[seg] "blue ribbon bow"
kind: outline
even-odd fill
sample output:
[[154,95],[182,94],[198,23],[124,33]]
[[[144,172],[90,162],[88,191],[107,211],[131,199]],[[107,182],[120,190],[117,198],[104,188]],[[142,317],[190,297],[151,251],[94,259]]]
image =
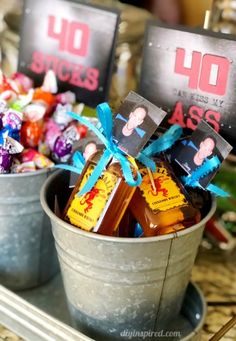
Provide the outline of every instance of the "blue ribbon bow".
[[[216,156],[215,156],[210,159],[206,159],[203,164],[193,171],[190,175],[181,177],[181,179],[184,185],[192,187],[198,187],[202,188],[202,187],[199,182],[201,178],[203,178],[212,172],[219,168],[219,167],[221,163],[218,157]],[[226,192],[217,186],[212,184],[206,185],[206,189],[210,191],[212,193],[218,196],[224,197],[228,197],[229,193]]]
[[[107,103],[102,103],[96,107],[99,122],[96,127],[85,118],[72,112],[67,112],[67,114],[76,120],[85,125],[96,134],[106,147],[106,149],[90,177],[78,195],[82,195],[91,190],[112,157],[116,158],[120,162],[126,182],[131,186],[140,186],[142,179],[141,175],[137,169],[136,172],[137,179],[134,180],[131,168],[131,164],[127,159],[123,152],[118,148],[112,137],[112,111]],[[139,153],[138,160],[154,171],[156,170],[155,162],[149,158],[149,157],[164,151],[170,148],[182,134],[182,128],[177,125],[173,126],[156,141],[150,144],[143,152]],[[85,163],[83,156],[78,152],[76,152],[73,157],[73,165],[63,165],[65,164],[54,166],[57,168],[61,168],[81,174]]]
[[172,147],[182,134],[183,130],[179,125],[172,125],[163,135],[153,142],[141,152],[139,154],[137,158],[137,159],[147,167],[151,169],[154,173],[156,169],[156,167],[155,162],[151,159],[149,158],[167,150]]
[[97,113],[103,132],[92,124],[85,118],[80,116],[75,113],[71,112],[66,113],[74,119],[87,126],[91,130],[95,133],[105,146],[106,148],[98,163],[84,186],[78,194],[80,196],[90,191],[95,184],[111,159],[113,157],[119,161],[122,169],[125,180],[129,186],[140,186],[142,179],[141,175],[137,169],[136,172],[136,179],[134,179],[131,167],[133,166],[130,162],[120,149],[116,145],[112,138],[112,113],[110,107],[106,102],[101,104],[96,107]]

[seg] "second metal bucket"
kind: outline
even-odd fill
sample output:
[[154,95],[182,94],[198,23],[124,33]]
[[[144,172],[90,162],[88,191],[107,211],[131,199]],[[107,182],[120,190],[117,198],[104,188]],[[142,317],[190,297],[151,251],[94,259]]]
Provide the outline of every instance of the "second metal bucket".
[[162,330],[168,327],[168,323],[179,314],[186,288],[189,282],[191,273],[198,247],[200,243],[204,226],[215,210],[215,200],[209,204],[208,214],[204,217],[200,223],[177,233],[162,236],[145,238],[123,238],[109,237],[87,232],[74,227],[60,219],[53,213],[56,194],[59,206],[64,207],[69,195],[67,190],[69,178],[67,172],[60,171],[52,175],[46,182],[41,191],[41,204],[51,220],[66,293],[72,317],[77,328],[84,333],[96,340],[125,340],[126,331],[135,331],[138,336],[144,332]]
[[0,175],[0,284],[1,284],[13,290],[21,290],[31,288],[39,285],[49,280],[58,270],[58,263],[52,234],[50,221],[42,209],[39,196],[40,190],[50,172],[49,170],[41,170],[30,173],[14,174],[4,174]]

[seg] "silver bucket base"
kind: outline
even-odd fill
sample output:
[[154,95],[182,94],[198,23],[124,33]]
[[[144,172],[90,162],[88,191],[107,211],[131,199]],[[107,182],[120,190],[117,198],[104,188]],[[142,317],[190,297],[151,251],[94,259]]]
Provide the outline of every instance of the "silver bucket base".
[[104,236],[84,231],[73,226],[60,219],[53,213],[55,196],[57,195],[59,206],[63,208],[70,194],[67,190],[69,175],[65,172],[59,172],[53,174],[46,182],[41,191],[41,202],[44,209],[51,219],[65,290],[70,306],[71,315],[79,329],[91,337],[96,336],[96,340],[125,340],[122,333],[126,330],[140,333],[144,330],[156,332],[165,330],[179,314],[187,287],[189,282],[193,265],[202,236],[203,230],[206,222],[215,211],[215,201],[211,200],[208,205],[206,214],[198,224],[173,234],[154,237],[140,238],[121,238]]
[[39,196],[40,190],[50,171],[48,170],[41,170],[32,173],[12,174],[4,174],[0,175],[0,274],[0,283],[12,290],[23,290],[43,284],[55,275],[59,269],[57,257],[52,234],[50,221],[42,209]]
[[[57,325],[51,324],[51,327],[55,327],[55,339],[61,340],[60,336],[63,329],[63,322],[67,325],[77,327],[70,319],[64,290],[62,282],[61,276],[57,276],[45,285],[31,290],[22,291],[17,294],[25,300],[23,301],[30,303],[33,311],[29,311],[29,316],[24,318],[29,322],[34,320],[33,308],[35,307],[48,314],[49,316],[57,319]],[[196,284],[192,283],[189,283],[184,299],[180,314],[171,323],[167,331],[175,332],[180,338],[178,336],[166,337],[162,340],[169,341],[201,341],[201,334],[206,315],[206,303],[203,294]],[[43,331],[47,336],[48,334],[45,324],[38,320],[38,315],[35,316],[35,321],[34,325],[36,328],[32,333],[26,328],[27,324],[23,323],[19,325],[12,320],[12,313],[4,317],[9,319],[7,324],[12,329],[23,337],[34,340],[37,335],[37,330],[39,330],[41,336]],[[84,340],[88,341],[92,339],[87,337],[80,331],[78,331],[78,339],[76,333],[72,334],[71,340]],[[96,336],[93,339],[98,340]],[[42,337],[40,341],[45,340]]]

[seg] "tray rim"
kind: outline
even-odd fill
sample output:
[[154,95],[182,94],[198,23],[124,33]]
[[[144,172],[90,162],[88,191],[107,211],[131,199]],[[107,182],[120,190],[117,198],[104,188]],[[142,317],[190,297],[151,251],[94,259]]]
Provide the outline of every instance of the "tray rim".
[[[92,341],[93,339],[87,336],[65,323],[45,312],[41,309],[30,303],[25,299],[21,298],[17,293],[15,293],[1,285],[0,286],[0,323],[14,332],[18,335],[26,340],[33,341],[69,341]],[[194,327],[193,331],[181,339],[183,341],[192,340],[192,338],[200,334],[206,317],[207,306],[206,301],[202,292],[198,285],[190,280],[188,287],[192,286],[197,293],[202,304],[202,313],[198,325]]]

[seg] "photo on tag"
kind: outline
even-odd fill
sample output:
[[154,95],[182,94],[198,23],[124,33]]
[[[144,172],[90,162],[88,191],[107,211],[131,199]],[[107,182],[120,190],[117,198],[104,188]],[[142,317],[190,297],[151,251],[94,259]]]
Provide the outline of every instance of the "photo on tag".
[[[186,173],[190,175],[200,167],[204,165],[205,161],[209,160],[215,156],[217,156],[221,164],[228,155],[232,149],[232,146],[223,138],[209,125],[203,120],[199,124],[196,129],[192,134],[189,139],[182,140],[178,146],[178,153],[175,158],[175,161],[183,168]],[[198,181],[202,187],[206,187],[209,183],[218,170],[214,169],[210,172],[209,172]]]
[[119,148],[127,154],[135,157],[141,151],[166,115],[166,112],[159,108],[154,105],[141,96],[136,93],[131,91],[125,99],[123,103],[120,107],[114,118],[113,137]]

